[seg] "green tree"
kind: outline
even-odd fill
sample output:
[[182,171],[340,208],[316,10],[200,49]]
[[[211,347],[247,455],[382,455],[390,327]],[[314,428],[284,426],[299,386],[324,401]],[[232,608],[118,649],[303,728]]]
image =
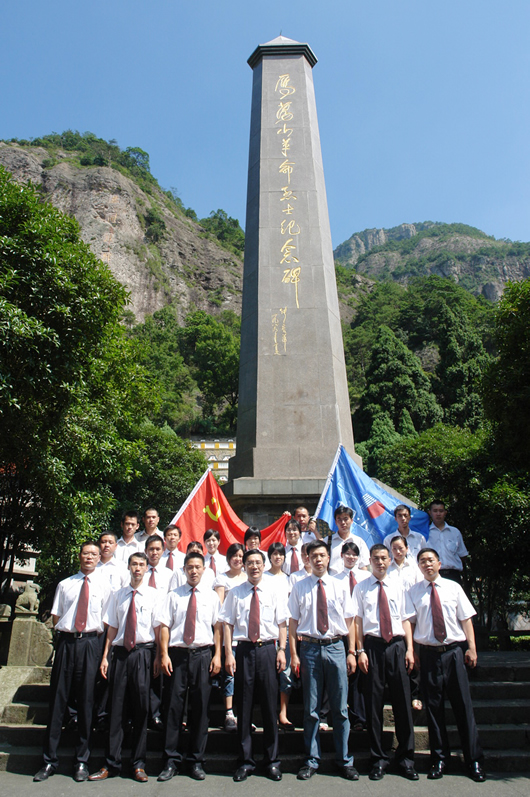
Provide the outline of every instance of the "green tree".
[[208,217],[200,220],[199,223],[204,229],[216,237],[222,245],[232,250],[237,254],[242,254],[244,250],[244,232],[240,226],[238,220],[231,217],[221,208],[216,211],[212,211]]

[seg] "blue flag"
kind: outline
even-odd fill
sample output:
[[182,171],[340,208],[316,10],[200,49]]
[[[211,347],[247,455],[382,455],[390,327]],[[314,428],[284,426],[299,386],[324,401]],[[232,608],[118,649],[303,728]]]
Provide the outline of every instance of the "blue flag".
[[[316,517],[326,521],[333,531],[338,530],[334,518],[334,512],[337,506],[344,505],[352,509],[354,514],[351,531],[365,540],[368,546],[382,542],[386,535],[392,532],[397,532],[397,522],[394,517],[394,508],[402,502],[373,481],[350,457],[343,446],[339,446],[325,486],[315,513]],[[427,539],[429,531],[429,515],[425,512],[409,507],[411,513],[410,528],[422,534]]]

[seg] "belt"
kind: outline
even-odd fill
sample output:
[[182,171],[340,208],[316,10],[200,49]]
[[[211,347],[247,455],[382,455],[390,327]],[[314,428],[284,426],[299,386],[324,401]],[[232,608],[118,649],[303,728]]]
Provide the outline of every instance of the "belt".
[[100,635],[98,631],[86,632],[80,632],[76,631],[72,632],[60,631],[59,633],[63,636],[69,638],[76,639],[85,638],[96,637]]
[[153,649],[156,647],[154,642],[148,642],[144,643],[140,643],[136,644],[132,649],[131,647],[131,652],[140,649]]
[[206,645],[204,646],[200,646],[195,648],[191,648],[183,646],[173,646],[169,648],[170,651],[173,650],[181,652],[185,652],[191,655],[195,655],[203,652],[207,650],[211,651],[212,645]]
[[318,645],[325,646],[335,643],[344,638],[339,635],[335,636],[331,638],[317,638],[305,635],[300,636],[301,641]]
[[440,653],[451,650],[461,647],[462,643],[456,642],[447,644],[434,646],[430,645],[419,644],[419,647],[424,650],[431,652]]
[[260,639],[255,642],[248,640],[238,640],[238,645],[243,645],[255,647],[261,647],[276,644],[276,640],[273,639],[269,640],[262,640]]
[[381,647],[386,647],[401,641],[405,641],[405,637],[401,635],[396,635],[391,638],[388,642],[381,637],[370,634],[366,634],[364,637],[365,648],[367,642],[371,642],[373,645]]

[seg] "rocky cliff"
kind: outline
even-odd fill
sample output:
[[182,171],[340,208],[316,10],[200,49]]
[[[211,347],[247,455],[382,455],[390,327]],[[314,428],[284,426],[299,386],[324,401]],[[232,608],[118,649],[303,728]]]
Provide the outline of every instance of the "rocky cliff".
[[[83,238],[97,256],[107,262],[112,272],[130,291],[131,302],[129,306],[137,322],[171,302],[177,306],[181,322],[192,306],[214,314],[226,308],[240,313],[242,277],[242,261],[208,237],[200,225],[188,218],[156,187],[148,194],[133,181],[115,169],[105,166],[81,167],[73,160],[71,152],[59,151],[51,164],[48,150],[40,147],[22,147],[15,143],[0,143],[0,163],[20,182],[31,181],[40,186],[44,195],[54,206],[76,218],[80,224]],[[163,233],[155,243],[145,235],[150,211],[163,220]]]
[[476,229],[462,224],[423,223],[403,224],[390,229],[370,229],[355,234],[335,250],[335,258],[341,265],[353,269],[356,274],[379,280],[390,279],[405,284],[414,277],[433,274],[452,279],[475,294],[481,294],[493,301],[499,298],[507,281],[519,281],[530,276],[530,244],[495,239]]

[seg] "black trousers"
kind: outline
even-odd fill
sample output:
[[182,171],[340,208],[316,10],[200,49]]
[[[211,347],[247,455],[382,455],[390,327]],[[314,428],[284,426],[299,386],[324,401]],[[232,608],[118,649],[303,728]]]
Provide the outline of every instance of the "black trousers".
[[474,715],[463,651],[460,645],[440,653],[426,645],[420,645],[420,665],[421,687],[427,715],[431,756],[432,761],[449,759],[450,751],[446,727],[444,700],[448,696],[453,710],[461,741],[464,758],[467,764],[482,760],[483,756]]
[[243,641],[238,643],[236,651],[235,697],[237,715],[239,751],[238,766],[246,765],[252,771],[256,765],[252,752],[252,741],[251,732],[252,718],[255,699],[259,700],[262,713],[264,737],[264,763],[268,766],[279,765],[278,752],[278,728],[277,719],[278,679],[276,667],[276,644],[257,646],[252,643]]
[[164,754],[167,765],[177,765],[183,760],[183,755],[178,749],[179,738],[187,695],[188,697],[188,728],[190,735],[187,760],[193,763],[203,763],[207,743],[208,723],[208,706],[211,690],[209,671],[212,655],[210,647],[199,648],[169,647],[169,654],[173,668],[172,676],[164,679],[164,695],[168,702]]
[[133,715],[133,733],[131,749],[131,762],[133,768],[145,768],[149,698],[150,671],[155,650],[154,645],[150,647],[139,647],[130,651],[121,646],[114,646],[110,674],[110,689],[109,693],[110,715],[109,735],[107,749],[107,766],[112,769],[121,770],[121,756],[124,733],[124,723],[127,717]]
[[405,664],[405,641],[403,637],[395,637],[387,644],[382,638],[365,635],[364,645],[369,661],[368,673],[364,677],[363,689],[372,763],[387,768],[389,760],[388,751],[384,751],[382,746],[383,728],[384,688],[388,684],[395,722],[395,728],[398,745],[395,754],[395,760],[397,764],[405,767],[413,765],[414,753],[414,734],[411,705],[410,683]]
[[73,635],[60,632],[52,669],[50,687],[49,719],[45,735],[43,755],[45,763],[57,767],[58,763],[57,749],[59,745],[64,714],[71,690],[77,705],[77,733],[78,737],[75,753],[76,762],[87,763],[90,756],[90,741],[94,700],[95,681],[100,661],[100,641],[98,635],[77,638]]

